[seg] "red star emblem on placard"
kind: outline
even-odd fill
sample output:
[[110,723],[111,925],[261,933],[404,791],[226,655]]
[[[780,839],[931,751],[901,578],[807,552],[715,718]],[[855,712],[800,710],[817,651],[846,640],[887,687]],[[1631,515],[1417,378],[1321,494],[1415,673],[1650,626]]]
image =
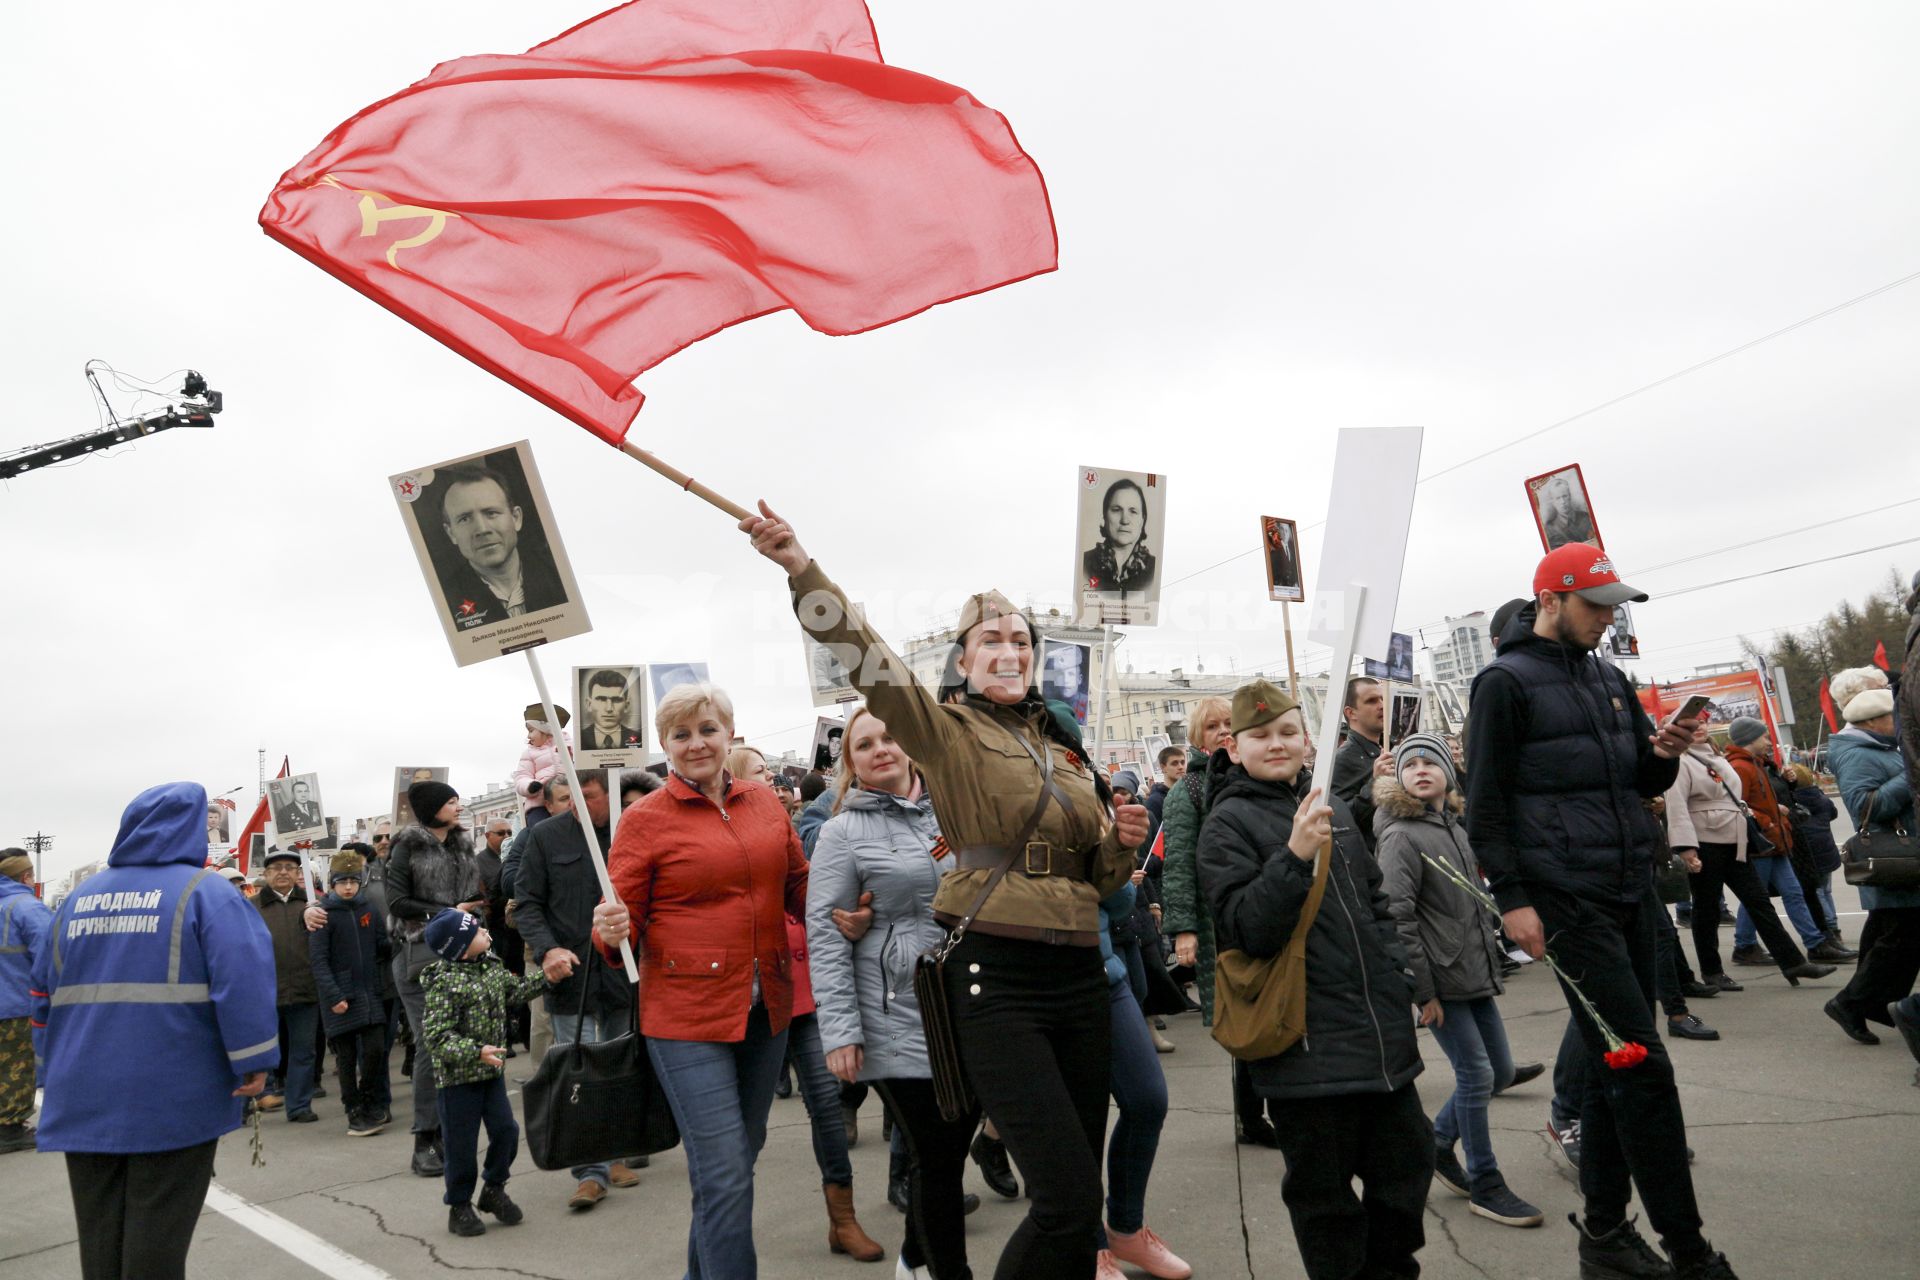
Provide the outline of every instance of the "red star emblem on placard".
[[1093,590],[1099,589],[1100,585],[1100,579],[1096,576],[1089,578],[1087,584],[1088,589]]
[[462,616],[471,616],[476,612],[477,606],[470,600],[463,600],[458,610]]
[[416,488],[415,484],[411,480],[401,481],[400,487],[401,494],[411,496]]

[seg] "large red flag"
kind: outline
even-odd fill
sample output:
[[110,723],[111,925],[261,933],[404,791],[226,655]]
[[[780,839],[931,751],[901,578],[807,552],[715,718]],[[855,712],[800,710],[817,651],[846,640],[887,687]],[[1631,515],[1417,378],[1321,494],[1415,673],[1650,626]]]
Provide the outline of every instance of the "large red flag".
[[267,233],[450,347],[613,444],[620,444],[643,399],[631,379],[681,348],[739,321],[789,307],[817,331],[845,335],[897,321],[934,305],[1055,269],[1058,247],[1042,177],[1003,117],[957,87],[882,63],[865,5],[853,0],[633,0],[522,54],[460,58],[347,120],[281,178],[259,215]]
[[1840,728],[1838,711],[1831,695],[1829,679],[1823,676],[1819,686],[1819,697],[1822,710],[1830,733],[1838,732]]

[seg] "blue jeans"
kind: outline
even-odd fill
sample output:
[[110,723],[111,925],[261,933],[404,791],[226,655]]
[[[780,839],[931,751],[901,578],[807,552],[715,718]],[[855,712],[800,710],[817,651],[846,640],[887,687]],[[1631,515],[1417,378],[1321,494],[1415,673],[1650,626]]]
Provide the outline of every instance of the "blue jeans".
[[[1824,930],[1816,925],[1805,901],[1803,891],[1787,856],[1748,859],[1759,881],[1770,893],[1779,895],[1789,921],[1809,949],[1825,939]],[[1743,905],[1738,914],[1734,935],[1735,947],[1753,946],[1756,942],[1756,929],[1746,909]]]
[[688,1247],[687,1280],[755,1280],[758,1265],[752,1234],[754,1164],[764,1143],[776,1076],[787,1052],[787,1031],[772,1035],[765,1006],[757,1004],[750,1013],[744,1039],[738,1042],[687,1041],[648,1037],[648,1051],[681,1133],[692,1193],[692,1219]]
[[1492,1149],[1488,1121],[1488,1104],[1493,1091],[1512,1082],[1514,1070],[1503,1022],[1494,998],[1489,996],[1467,1001],[1441,1001],[1442,1023],[1429,1028],[1451,1063],[1456,1079],[1455,1089],[1434,1120],[1435,1143],[1450,1149],[1457,1139],[1464,1146],[1466,1170],[1472,1179],[1499,1172]]
[[[626,1009],[604,1014],[588,1013],[553,1013],[550,999],[547,1007],[551,1016],[555,1043],[572,1043],[576,1038],[576,1023],[581,1024],[578,1037],[582,1043],[596,1043],[618,1037],[630,1030],[630,1013]],[[609,1187],[609,1165],[603,1162],[572,1168],[571,1173],[576,1181],[595,1181],[603,1188]]]
[[503,1186],[510,1176],[511,1166],[518,1152],[520,1131],[509,1101],[503,1075],[483,1081],[442,1086],[436,1090],[436,1107],[444,1149],[444,1202],[450,1206],[471,1202],[479,1170],[478,1139],[483,1125],[488,1139],[484,1171],[487,1186]]
[[311,1111],[316,1082],[316,1040],[319,1024],[317,1003],[278,1006],[278,1033],[281,1055],[280,1065],[270,1074],[266,1092],[283,1093],[285,1101],[285,1115],[289,1118]]
[[[1106,1225],[1129,1236],[1143,1226],[1146,1191],[1168,1107],[1168,1088],[1143,1013],[1127,983],[1110,986],[1111,1043],[1110,1090],[1119,1111],[1107,1145]],[[1105,1228],[1099,1232],[1099,1248],[1107,1248]]]
[[841,1104],[840,1083],[826,1067],[816,1014],[794,1016],[788,1028],[788,1056],[799,1078],[799,1090],[809,1117],[814,1156],[824,1185],[851,1186],[853,1177]]

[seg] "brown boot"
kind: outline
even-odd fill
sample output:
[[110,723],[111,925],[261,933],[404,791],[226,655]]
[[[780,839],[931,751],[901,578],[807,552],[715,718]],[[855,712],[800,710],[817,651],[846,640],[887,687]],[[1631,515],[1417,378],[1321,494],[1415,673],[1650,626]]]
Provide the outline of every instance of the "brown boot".
[[856,1219],[850,1185],[826,1184],[824,1191],[829,1219],[828,1245],[832,1253],[844,1253],[858,1261],[867,1262],[881,1261],[885,1256],[885,1249],[866,1234]]

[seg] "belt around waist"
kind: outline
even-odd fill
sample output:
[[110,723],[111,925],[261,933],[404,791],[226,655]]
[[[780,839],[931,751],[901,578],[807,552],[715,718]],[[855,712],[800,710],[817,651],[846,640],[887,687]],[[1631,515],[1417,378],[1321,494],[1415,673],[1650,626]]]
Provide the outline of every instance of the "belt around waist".
[[[1059,946],[1098,947],[1100,935],[1097,931],[1064,930],[975,919],[969,927],[969,932]],[[935,912],[934,917],[937,922],[950,928],[958,925],[960,918],[946,912]]]
[[[1067,850],[1043,841],[1030,841],[1014,859],[1010,871],[1031,877],[1058,876],[1065,879],[1087,880],[1088,854]],[[1010,850],[997,846],[976,846],[954,852],[955,869],[963,871],[996,871],[1007,861]]]

